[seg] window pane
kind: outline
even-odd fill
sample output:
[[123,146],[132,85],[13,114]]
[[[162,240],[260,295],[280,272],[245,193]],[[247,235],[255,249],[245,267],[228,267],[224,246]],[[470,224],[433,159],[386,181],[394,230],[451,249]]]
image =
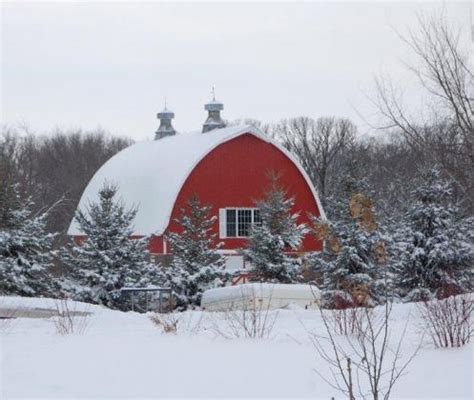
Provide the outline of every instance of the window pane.
[[258,226],[261,226],[262,224],[262,222],[260,214],[260,210],[256,209],[253,210],[254,216],[254,224]]
[[239,209],[238,212],[238,236],[242,236],[244,237],[249,236],[251,223],[252,221],[252,210],[246,209]]
[[227,209],[226,212],[226,236],[229,237],[235,237],[236,235],[236,210],[234,209]]

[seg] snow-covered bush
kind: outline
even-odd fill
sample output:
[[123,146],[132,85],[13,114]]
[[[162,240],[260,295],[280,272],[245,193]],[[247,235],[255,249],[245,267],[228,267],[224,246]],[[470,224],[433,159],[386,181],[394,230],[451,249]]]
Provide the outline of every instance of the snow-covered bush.
[[301,244],[306,231],[304,224],[297,224],[298,214],[292,214],[294,199],[286,197],[285,191],[273,184],[272,189],[268,192],[263,200],[257,203],[260,214],[261,222],[256,224],[252,227],[248,243],[248,247],[244,250],[244,254],[251,264],[251,272],[258,278],[266,282],[283,283],[290,283],[298,281],[300,273],[300,260],[286,253],[290,251],[297,251]]
[[17,200],[14,204],[7,205],[2,202],[2,207],[9,208],[0,210],[2,216],[0,230],[0,294],[15,294],[23,296],[53,296],[58,294],[59,286],[48,270],[53,266],[54,256],[53,245],[56,234],[46,232],[46,225],[47,213],[34,214],[32,210],[33,204],[29,199],[24,202],[20,201],[16,188],[12,188]]
[[202,294],[205,290],[222,285],[229,278],[228,273],[224,270],[225,260],[217,251],[221,246],[217,241],[217,234],[211,233],[217,217],[210,215],[211,206],[201,204],[197,197],[193,197],[187,202],[187,207],[181,210],[180,216],[176,220],[178,227],[178,232],[170,233],[167,237],[173,256],[171,266],[162,268],[168,284],[172,287],[179,308],[184,309],[191,305],[199,306]]
[[442,298],[470,291],[474,277],[473,270],[474,259],[473,234],[474,225],[472,219],[464,219],[459,216],[457,208],[451,202],[452,191],[449,182],[442,179],[438,170],[433,169],[423,175],[423,183],[413,192],[414,202],[408,210],[405,217],[406,224],[397,232],[397,239],[399,246],[398,262],[393,266],[396,277],[396,285],[401,295],[408,301],[426,300],[430,297],[434,296]]
[[441,300],[436,299],[422,302],[418,307],[422,318],[424,330],[428,333],[433,343],[436,347],[460,347],[468,343],[474,333],[474,328],[472,320],[473,306],[474,303],[470,295],[457,295]]
[[100,304],[113,308],[125,310],[129,308],[129,299],[121,294],[120,289],[127,287],[146,287],[152,285],[157,285],[162,281],[159,269],[148,261],[149,256],[147,247],[149,238],[134,239],[132,226],[137,210],[133,209],[126,210],[123,204],[115,199],[117,189],[114,185],[105,184],[99,192],[99,202],[90,204],[87,210],[78,210],[75,217],[85,237],[83,243],[72,243],[63,253],[63,260],[70,270],[65,286],[73,295],[78,300]]

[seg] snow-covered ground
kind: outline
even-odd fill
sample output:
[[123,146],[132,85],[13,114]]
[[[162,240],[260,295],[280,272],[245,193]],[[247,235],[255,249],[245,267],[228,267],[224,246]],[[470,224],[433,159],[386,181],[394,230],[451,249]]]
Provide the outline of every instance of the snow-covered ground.
[[[53,319],[18,319],[0,331],[0,398],[147,398],[170,397],[213,398],[294,398],[303,397],[317,399],[343,398],[313,371],[327,373],[327,367],[314,350],[308,332],[324,333],[319,311],[297,309],[279,310],[274,328],[268,339],[226,339],[216,331],[229,332],[228,316],[218,313],[194,311],[183,313],[179,319],[177,335],[164,333],[145,315],[112,311],[99,307],[74,302],[71,306],[75,311],[91,311],[87,330],[83,333],[63,336],[56,334]],[[473,359],[472,344],[463,348],[446,350],[434,349],[427,341],[394,389],[394,398],[417,398],[472,399]],[[407,317],[411,314],[408,333],[403,352],[407,357],[420,341],[420,325],[414,305],[395,305],[392,314],[393,335],[395,339],[400,335]],[[43,299],[0,298],[0,305],[48,308],[55,308],[55,301]]]

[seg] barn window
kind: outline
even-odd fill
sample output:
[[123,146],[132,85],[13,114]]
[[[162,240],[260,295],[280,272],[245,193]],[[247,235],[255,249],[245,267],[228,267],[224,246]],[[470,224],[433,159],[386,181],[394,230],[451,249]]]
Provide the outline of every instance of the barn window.
[[260,214],[260,210],[258,209],[254,209],[253,212],[253,224],[260,226],[262,225],[262,222]]
[[220,238],[228,237],[229,238],[236,237],[236,238],[249,236],[252,225],[261,225],[261,219],[259,210],[255,208],[229,208],[220,210]]
[[227,209],[226,212],[226,236],[229,237],[235,237],[237,232],[236,217],[236,210],[234,209]]
[[238,212],[238,236],[245,237],[249,236],[250,232],[250,228],[252,223],[252,210],[248,209],[239,209]]

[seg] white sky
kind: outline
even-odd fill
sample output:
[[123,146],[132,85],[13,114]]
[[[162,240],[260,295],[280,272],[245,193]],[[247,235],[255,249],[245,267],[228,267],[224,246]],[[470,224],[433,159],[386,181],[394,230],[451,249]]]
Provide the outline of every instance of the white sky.
[[[408,85],[407,73],[401,61],[410,55],[393,30],[416,29],[416,12],[430,12],[444,8],[449,19],[462,24],[468,38],[470,15],[470,2],[426,3],[377,2],[355,3],[332,2],[300,3],[152,3],[132,2],[32,3],[2,2],[1,39],[1,122],[10,125],[25,123],[34,131],[45,132],[57,127],[94,129],[99,126],[117,135],[128,135],[138,140],[152,138],[157,127],[156,112],[163,108],[165,96],[176,115],[174,126],[179,131],[199,130],[206,116],[203,105],[210,97],[211,86],[215,84],[217,96],[225,105],[223,117],[230,120],[247,117],[270,121],[303,115],[314,117],[336,115],[352,118],[363,132],[368,130],[353,107],[370,119],[372,110],[364,94],[373,91],[373,76],[383,71],[390,74],[397,84]],[[408,101],[417,104],[416,91]]]

